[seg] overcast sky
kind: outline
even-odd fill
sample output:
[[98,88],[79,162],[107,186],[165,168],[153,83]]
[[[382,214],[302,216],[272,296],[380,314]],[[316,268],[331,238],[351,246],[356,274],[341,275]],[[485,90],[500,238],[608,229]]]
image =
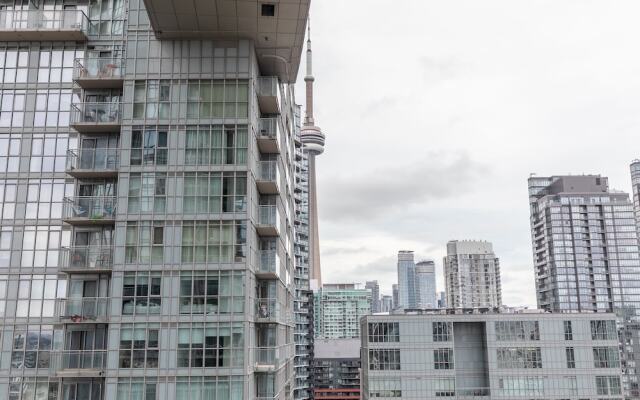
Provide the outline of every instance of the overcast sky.
[[[532,171],[539,175],[595,173],[610,177],[611,187],[630,191],[629,161],[640,156],[640,3],[636,0],[469,1],[447,0],[313,0],[311,9],[317,122],[326,135],[326,152],[318,158],[319,202],[323,282],[361,282],[378,279],[386,295],[397,280],[396,257],[398,249],[414,250],[418,258],[435,258],[438,272],[438,290],[442,290],[442,259],[448,239],[480,239],[492,241],[501,265],[504,304],[513,305],[535,305],[526,180]],[[298,79],[298,100],[304,101],[302,79]]]

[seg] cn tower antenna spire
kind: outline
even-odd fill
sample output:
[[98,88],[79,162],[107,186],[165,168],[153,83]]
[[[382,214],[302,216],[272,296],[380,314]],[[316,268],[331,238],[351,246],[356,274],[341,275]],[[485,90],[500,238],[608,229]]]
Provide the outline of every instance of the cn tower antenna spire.
[[312,56],[311,41],[310,18],[307,22],[307,26],[308,30],[307,35],[306,66],[306,75],[304,79],[306,87],[306,110],[304,124],[310,126],[314,126],[313,105],[313,83],[315,79],[313,75],[312,68]]

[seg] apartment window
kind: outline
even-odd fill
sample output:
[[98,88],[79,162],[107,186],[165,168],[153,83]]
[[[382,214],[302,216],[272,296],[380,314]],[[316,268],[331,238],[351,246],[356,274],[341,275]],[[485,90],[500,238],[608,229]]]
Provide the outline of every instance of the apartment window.
[[157,400],[157,383],[154,379],[133,378],[120,378],[118,381],[116,400]]
[[454,369],[454,356],[453,349],[449,348],[442,348],[440,349],[434,349],[433,351],[434,365],[434,369],[440,370],[445,369]]
[[27,201],[25,215],[25,219],[60,219],[62,216],[62,203],[66,193],[73,191],[73,184],[65,185],[65,179],[60,179],[50,180],[44,179],[40,180],[36,179],[32,179],[28,181],[27,194]]
[[68,243],[68,231],[63,239],[62,226],[25,226],[24,228],[21,258],[21,267],[47,267],[52,268],[58,266],[59,256],[59,250],[63,243]]
[[620,368],[619,351],[617,347],[611,346],[606,347],[593,347],[594,367],[597,368]]
[[593,321],[590,321],[591,330],[591,334],[592,340],[617,340],[618,338],[615,320],[597,320]]
[[159,324],[122,324],[120,332],[120,340],[119,363],[120,368],[158,368],[159,340]]
[[495,321],[496,340],[501,341],[521,341],[540,340],[538,321]]
[[15,216],[15,212],[17,193],[17,180],[0,180],[0,201],[0,208],[2,211],[2,219],[9,220],[13,219]]
[[243,118],[248,118],[248,80],[190,80],[188,84],[187,97],[187,118],[194,119]]
[[180,278],[180,314],[219,314],[240,313],[244,313],[244,273],[241,271],[222,271],[208,270],[210,271],[188,272],[182,272]]
[[74,63],[75,58],[80,58],[84,51],[67,50],[59,49],[45,50],[41,49],[39,54],[38,73],[38,77],[37,79],[39,83],[68,83],[72,82],[72,79]]
[[513,369],[529,369],[542,368],[542,364],[541,349],[537,347],[531,348],[521,347],[523,348],[497,348],[497,354],[498,368]]
[[70,89],[52,90],[36,90],[36,100],[33,127],[68,127],[72,100],[72,92]]
[[[126,8],[121,1],[98,0],[90,3],[90,7],[88,15],[90,20],[90,34],[93,35],[103,36],[122,35],[124,26],[124,15]],[[111,39],[109,38],[101,37],[101,39]],[[143,57],[140,53],[137,57]]]
[[216,368],[238,366],[242,366],[243,360],[243,350],[244,340],[243,327],[238,324],[220,326],[214,323],[194,323],[178,329],[178,340],[177,363],[178,367],[207,368]]
[[[18,369],[48,368],[50,360],[50,353],[54,339],[54,330],[53,325],[31,325],[29,326],[16,326],[14,330],[12,353],[11,354],[11,367]],[[56,339],[62,340],[62,331],[58,330],[55,333]]]
[[206,173],[191,173],[185,174],[184,181],[183,212],[195,214],[208,213],[233,212],[242,212],[246,211],[246,204],[247,182],[246,173],[242,172]]
[[11,249],[13,233],[13,227],[9,226],[0,227],[0,267],[9,267],[11,254]]
[[498,389],[498,394],[504,396],[541,396],[545,394],[545,380],[543,377],[531,376],[509,376],[505,377],[500,377],[498,383],[499,391]]
[[24,125],[24,117],[26,93],[24,90],[0,90],[0,127],[20,127]]
[[438,379],[431,381],[433,382],[433,386],[435,397],[455,397],[455,378],[447,378],[439,377]]
[[147,80],[145,81],[136,81],[134,87],[134,95],[133,118],[140,119],[144,118],[149,119],[167,119],[171,118],[171,80]]
[[66,280],[62,279],[58,280],[56,275],[20,275],[18,283],[18,296],[16,312],[16,317],[54,317],[54,311],[55,299],[65,297],[66,293]]
[[[63,389],[61,398],[65,400],[102,400],[104,397],[104,384],[98,381],[84,380],[77,381],[64,380],[62,384]],[[57,397],[50,397],[49,400],[59,399]]]
[[571,341],[569,340],[573,340],[572,323],[571,321],[563,321],[564,331],[564,340]]
[[390,323],[384,322],[373,322],[368,324],[368,340],[371,342],[399,342],[399,323],[395,322]]
[[132,173],[129,178],[128,209],[128,213],[164,213],[166,209],[167,197],[166,187],[167,177],[165,173]]
[[68,134],[33,134],[30,163],[30,172],[64,172],[69,141]]
[[125,261],[128,263],[162,263],[164,250],[164,226],[163,222],[155,221],[142,221],[138,222],[134,221],[128,221],[127,225],[125,251]]
[[125,274],[123,282],[123,288],[122,311],[123,315],[135,315],[160,314],[161,306],[161,273],[157,272],[131,272]]
[[275,16],[275,4],[268,3],[264,3],[262,4],[261,5],[261,15],[264,16]]
[[182,229],[182,262],[203,263],[205,262],[214,263],[226,262],[227,263],[244,261],[246,256],[246,221],[242,220],[235,221],[184,221]]
[[567,368],[571,369],[575,368],[575,359],[574,348],[572,347],[567,347],[565,350],[566,355],[567,367]]
[[[28,70],[29,54],[28,49],[16,49],[14,50],[8,50],[0,52],[0,77],[4,83],[27,83]],[[4,71],[4,75],[2,75],[2,71]]]
[[433,322],[432,325],[433,342],[444,342],[451,341],[452,337],[453,328],[452,323],[448,322]]
[[400,349],[369,349],[369,370],[400,370],[401,363],[400,356]]
[[621,395],[621,387],[620,378],[617,376],[596,376],[596,386],[598,395]]
[[131,142],[131,154],[130,161],[131,165],[167,165],[168,157],[167,127],[153,127],[149,126],[144,128],[138,127],[134,127],[132,131]]
[[369,398],[402,398],[401,378],[375,378],[370,378],[368,387],[369,391]]
[[[14,135],[5,134],[0,136],[0,172],[19,172],[19,166],[21,143],[21,139],[19,135],[13,134]],[[3,113],[0,109],[0,121],[3,117]]]
[[[242,377],[228,377],[224,376],[216,377],[209,376],[203,377],[192,376],[190,377],[176,377],[176,400],[216,399],[233,400],[243,400],[243,384]],[[267,374],[257,374],[258,378],[258,391],[262,385],[260,381],[262,376]]]
[[187,126],[185,141],[185,164],[190,165],[247,165],[248,130],[247,125],[236,125],[227,124],[223,125],[213,125]]
[[[9,384],[8,396],[8,400],[54,400],[58,399],[59,381],[48,381],[48,377],[41,377],[37,378],[33,377],[12,377]],[[75,400],[75,399],[64,397],[65,400]],[[94,400],[88,398],[85,400]]]

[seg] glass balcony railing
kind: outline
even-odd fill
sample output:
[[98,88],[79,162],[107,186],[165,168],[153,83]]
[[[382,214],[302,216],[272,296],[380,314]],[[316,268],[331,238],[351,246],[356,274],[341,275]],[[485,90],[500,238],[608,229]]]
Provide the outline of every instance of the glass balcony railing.
[[262,226],[273,226],[277,228],[278,210],[276,205],[259,205],[259,219],[258,224]]
[[280,315],[280,305],[277,301],[277,299],[256,299],[256,317],[259,319],[263,319],[276,320]]
[[55,372],[67,372],[64,370],[82,370],[81,374],[85,374],[91,370],[103,371],[106,365],[107,351],[105,350],[64,350],[60,351],[55,351],[51,353],[50,367],[50,371]]
[[111,270],[113,265],[113,247],[105,245],[104,246],[94,245],[89,246],[79,246],[62,248],[60,255],[60,270],[84,271],[91,272],[97,270]]
[[110,174],[116,172],[119,166],[119,149],[115,148],[87,148],[89,149],[68,150],[66,164],[66,172],[72,175],[82,175],[88,177],[91,175],[99,175]]
[[71,198],[65,198],[63,208],[63,218],[69,222],[73,220],[99,223],[101,221],[111,221],[115,220],[117,197],[85,197],[79,196]]
[[279,81],[277,77],[258,77],[257,82],[257,93],[260,109],[263,113],[272,114],[278,114],[280,110],[281,97],[280,92]]
[[76,298],[56,299],[56,315],[62,320],[69,320],[73,322],[91,322],[107,316],[109,303],[110,298],[96,297],[85,297],[81,298]]
[[0,10],[0,41],[28,41],[35,40],[54,41],[63,40],[82,41],[87,40],[87,33],[89,25],[88,19],[82,11],[78,10],[62,10],[31,9],[27,10]]
[[277,161],[259,161],[257,167],[256,183],[259,192],[263,194],[279,194],[279,186],[280,176]]
[[278,254],[276,250],[258,250],[257,253],[258,263],[258,267],[256,273],[277,276],[279,275],[279,258]]
[[105,58],[91,57],[93,58],[76,59],[74,66],[74,79],[82,88],[117,88],[122,87],[124,76],[124,61],[120,58]]
[[105,103],[95,103],[85,102],[81,103],[72,104],[71,122],[70,124],[73,128],[82,133],[97,132],[105,132],[115,130],[121,123],[122,110],[121,103],[117,102]]
[[280,362],[279,353],[279,348],[275,347],[263,347],[261,348],[255,348],[255,360],[256,366],[260,366],[273,368],[277,368]]
[[258,124],[257,140],[259,149],[262,153],[279,153],[280,133],[280,126],[278,118],[260,118]]

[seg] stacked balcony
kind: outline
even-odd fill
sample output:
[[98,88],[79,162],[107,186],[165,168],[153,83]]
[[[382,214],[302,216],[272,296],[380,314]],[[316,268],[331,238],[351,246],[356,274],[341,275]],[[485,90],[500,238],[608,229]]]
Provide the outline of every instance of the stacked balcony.
[[279,214],[278,209],[276,205],[260,205],[258,208],[258,220],[255,227],[258,235],[263,236],[279,236]]
[[107,322],[108,310],[110,299],[106,297],[82,297],[80,298],[64,298],[56,299],[56,303],[55,314],[62,323],[102,323]]
[[99,89],[122,88],[124,80],[124,63],[122,58],[104,58],[92,57],[94,58],[75,59],[73,78],[75,82],[83,89]]
[[116,148],[103,148],[101,149],[91,148],[76,150],[70,150],[67,152],[66,173],[76,178],[114,178],[118,176],[119,160],[119,150]]
[[62,272],[73,273],[82,273],[111,272],[113,264],[113,246],[88,245],[90,246],[78,246],[61,248],[59,268]]
[[256,277],[260,278],[269,279],[277,279],[279,276],[280,263],[279,256],[277,250],[257,250],[257,267],[255,273]]
[[281,133],[280,124],[277,118],[260,118],[258,125],[257,142],[259,149],[262,153],[280,153],[280,144]]
[[257,167],[256,185],[260,194],[278,194],[280,191],[280,175],[277,161],[259,161]]
[[50,366],[50,372],[54,375],[61,377],[102,377],[106,366],[107,350],[63,350],[57,351],[51,353]]
[[0,41],[86,41],[89,25],[89,21],[86,15],[80,10],[52,10],[31,9],[27,10],[4,10],[0,11]]
[[72,104],[71,110],[71,119],[70,126],[80,133],[88,134],[99,133],[120,132],[122,113],[122,107],[120,102],[100,103],[86,102]]
[[72,225],[111,225],[115,224],[117,198],[113,196],[77,196],[70,198],[65,198],[63,206],[63,221]]
[[259,347],[254,349],[254,367],[256,372],[273,372],[280,368],[287,360],[282,351],[283,348],[275,347]]
[[281,97],[279,81],[277,77],[257,77],[257,94],[260,111],[264,114],[280,114]]

